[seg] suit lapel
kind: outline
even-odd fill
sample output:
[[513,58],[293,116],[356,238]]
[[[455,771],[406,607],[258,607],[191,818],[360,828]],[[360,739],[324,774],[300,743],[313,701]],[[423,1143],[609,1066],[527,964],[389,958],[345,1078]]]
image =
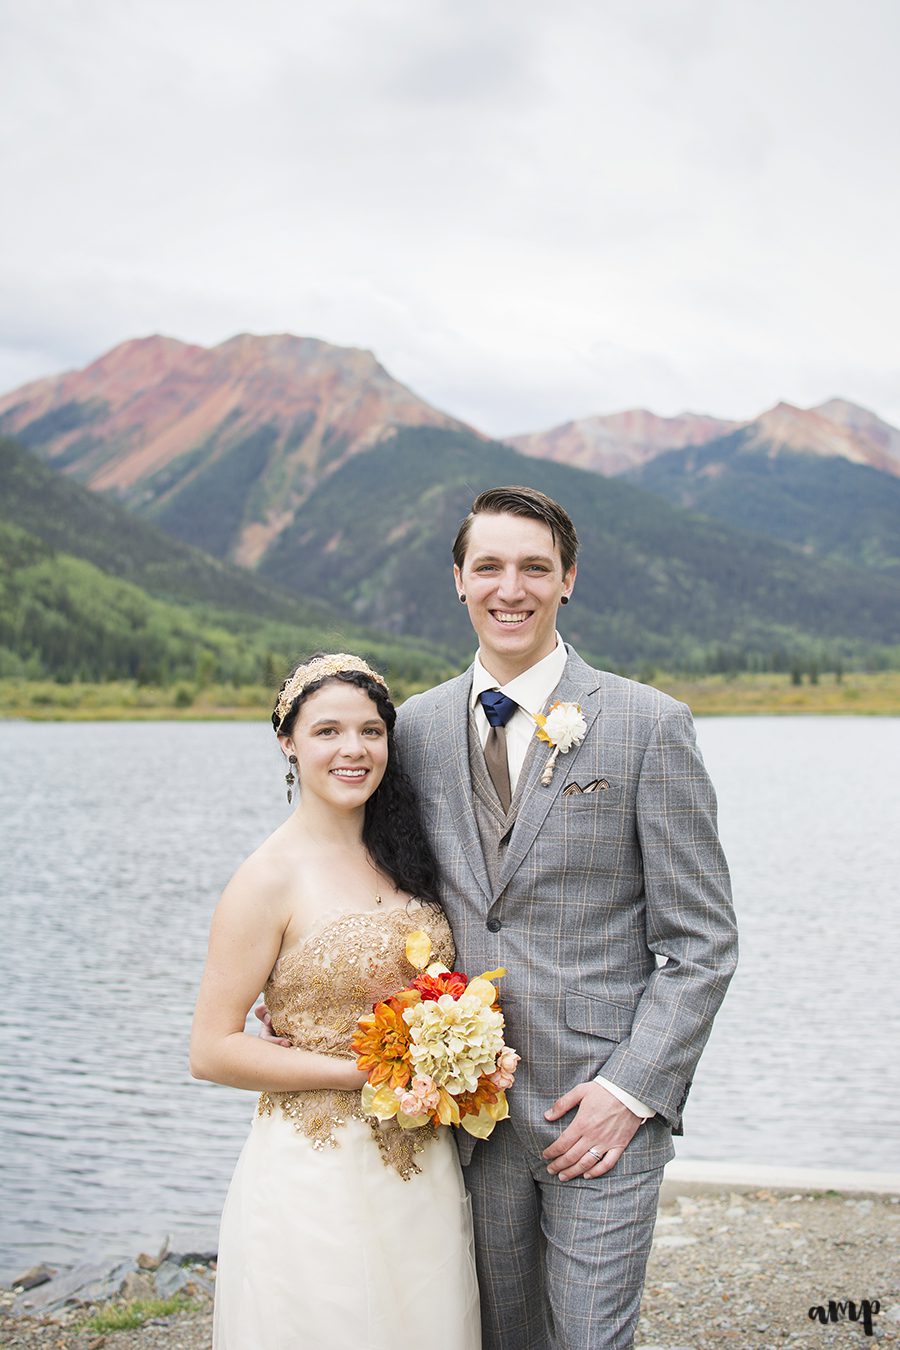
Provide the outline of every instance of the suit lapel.
[[531,848],[550,809],[563,787],[572,767],[576,762],[582,745],[586,743],[601,706],[598,674],[571,650],[560,682],[549,701],[575,702],[580,705],[587,723],[587,731],[581,743],[563,755],[558,755],[551,784],[545,787],[539,782],[552,749],[541,742],[530,747],[520,777],[521,795],[516,819],[501,872],[497,895],[505,888]]
[[491,899],[491,888],[474,810],[468,739],[469,703],[472,680],[471,669],[455,682],[449,696],[435,716],[436,743],[442,748],[442,758],[446,755],[444,789],[453,822],[468,862],[486,897]]

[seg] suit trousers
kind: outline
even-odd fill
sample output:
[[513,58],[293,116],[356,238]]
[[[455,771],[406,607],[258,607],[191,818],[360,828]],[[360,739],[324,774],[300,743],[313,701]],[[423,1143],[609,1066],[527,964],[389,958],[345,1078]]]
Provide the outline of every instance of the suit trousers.
[[614,1169],[593,1181],[578,1177],[563,1183],[549,1172],[541,1154],[528,1155],[509,1123],[500,1124],[490,1139],[477,1144],[463,1175],[472,1200],[482,1312],[483,1350],[631,1350],[656,1216],[663,1167],[625,1175]]

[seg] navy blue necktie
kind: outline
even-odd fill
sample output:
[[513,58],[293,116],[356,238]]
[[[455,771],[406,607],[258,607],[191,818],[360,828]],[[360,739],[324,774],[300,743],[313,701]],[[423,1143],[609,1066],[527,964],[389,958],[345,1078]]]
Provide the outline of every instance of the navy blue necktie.
[[490,726],[484,749],[485,761],[492,781],[504,812],[508,812],[511,802],[511,790],[508,763],[505,726],[519,705],[512,699],[498,691],[482,691],[479,698]]
[[497,690],[490,690],[480,693],[479,698],[488,721],[491,727],[504,727],[519,705],[513,700]]

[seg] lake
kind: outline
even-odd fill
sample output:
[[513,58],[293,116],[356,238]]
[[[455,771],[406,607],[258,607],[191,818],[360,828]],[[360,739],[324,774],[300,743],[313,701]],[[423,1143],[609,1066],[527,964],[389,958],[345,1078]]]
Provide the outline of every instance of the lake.
[[[284,818],[283,767],[270,729],[264,724],[39,724],[0,722],[0,816],[2,940],[0,951],[0,1150],[0,1276],[11,1276],[41,1258],[67,1265],[87,1255],[129,1255],[158,1246],[164,1235],[212,1242],[225,1190],[254,1108],[254,1095],[192,1081],[186,1068],[189,1027],[212,908],[231,871]],[[719,793],[721,834],[732,866],[743,958],[699,1068],[678,1147],[680,1158],[895,1171],[900,1159],[900,1004],[896,996],[900,925],[900,719],[806,718],[721,718],[698,722],[700,744]]]

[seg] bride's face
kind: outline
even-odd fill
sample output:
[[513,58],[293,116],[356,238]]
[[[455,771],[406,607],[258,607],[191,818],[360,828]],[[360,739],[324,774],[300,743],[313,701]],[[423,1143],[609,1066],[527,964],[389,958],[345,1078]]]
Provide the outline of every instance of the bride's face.
[[339,808],[352,809],[362,806],[378,787],[386,769],[388,754],[386,727],[375,704],[362,689],[342,681],[331,680],[303,701],[290,737],[278,737],[286,754],[295,753],[302,799],[312,794]]

